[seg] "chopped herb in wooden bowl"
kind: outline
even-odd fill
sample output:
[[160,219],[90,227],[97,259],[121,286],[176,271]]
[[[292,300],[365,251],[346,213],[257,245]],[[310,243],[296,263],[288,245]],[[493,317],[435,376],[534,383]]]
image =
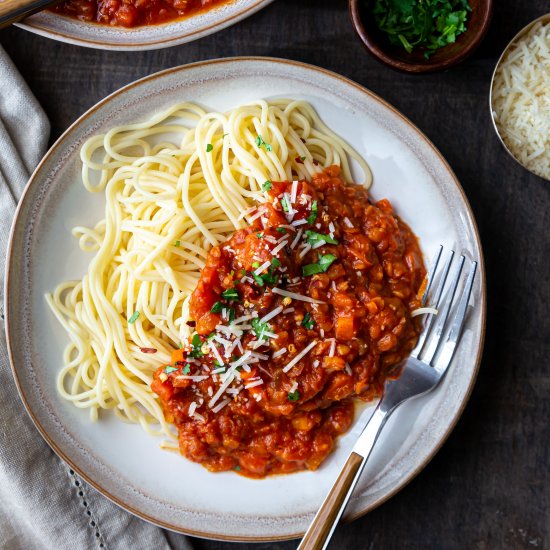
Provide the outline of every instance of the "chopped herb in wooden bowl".
[[376,24],[380,30],[387,34],[391,44],[401,46],[409,53],[418,48],[423,50],[425,58],[429,57],[434,51],[447,45],[455,42],[457,36],[466,31],[466,22],[471,8],[467,0],[367,0],[367,4],[371,8]]

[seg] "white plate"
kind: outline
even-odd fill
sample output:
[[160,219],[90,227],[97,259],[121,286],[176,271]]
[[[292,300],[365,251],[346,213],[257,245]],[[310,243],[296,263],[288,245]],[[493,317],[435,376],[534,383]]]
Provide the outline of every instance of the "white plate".
[[274,0],[234,0],[228,4],[217,7],[203,13],[179,20],[157,25],[152,25],[133,28],[116,27],[87,22],[47,11],[43,11],[29,17],[15,25],[34,33],[67,43],[99,49],[116,50],[148,50],[164,48],[192,41],[216,32],[236,23],[258,11]]
[[419,237],[424,254],[429,258],[441,242],[481,263],[473,294],[474,308],[467,321],[466,330],[447,378],[434,393],[405,405],[395,414],[382,434],[347,512],[348,519],[361,515],[393,495],[426,465],[450,432],[463,409],[473,385],[481,355],[485,317],[485,278],[480,244],[471,210],[451,169],[428,139],[396,110],[364,88],[332,73],[296,62],[262,58],[238,58],[205,62],[172,69],[131,84],[99,103],[79,119],[53,146],[33,175],[20,204],[11,237],[6,288],[7,331],[13,369],[24,402],[38,429],[56,452],[103,494],[137,515],[173,530],[211,538],[239,540],[267,540],[297,537],[304,531],[336,476],[371,407],[367,408],[352,430],[339,440],[338,448],[319,470],[253,481],[231,473],[213,474],[176,454],[160,450],[157,441],[144,433],[140,427],[124,424],[106,414],[101,422],[90,424],[87,414],[57,397],[55,383],[67,337],[48,309],[43,295],[63,280],[82,277],[90,257],[79,250],[70,230],[75,225],[93,225],[103,214],[104,201],[100,194],[92,196],[81,186],[79,149],[88,137],[119,125],[139,121],[180,101],[195,101],[219,111],[257,98],[284,97],[302,98],[312,103],[325,122],[358,149],[371,165],[374,175],[372,194],[376,199],[387,197]]

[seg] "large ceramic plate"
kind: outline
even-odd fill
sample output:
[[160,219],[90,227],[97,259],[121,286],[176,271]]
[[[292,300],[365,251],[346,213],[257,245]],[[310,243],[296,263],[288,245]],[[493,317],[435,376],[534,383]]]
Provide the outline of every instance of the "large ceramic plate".
[[397,492],[423,468],[448,436],[464,407],[475,379],[483,341],[485,312],[484,270],[479,240],[471,210],[452,170],[428,139],[402,115],[374,94],[350,81],[327,71],[295,62],[262,58],[242,58],[211,61],[172,69],[138,81],[113,94],[86,113],[58,140],[33,174],[19,207],[11,238],[7,279],[7,330],[13,370],[24,402],[36,425],[53,449],[98,490],[131,512],[167,528],[204,537],[238,540],[270,540],[296,537],[302,534],[335,478],[372,407],[367,407],[350,432],[340,439],[337,449],[319,470],[260,480],[247,479],[231,473],[211,473],[178,455],[160,450],[158,441],[145,434],[140,427],[125,424],[106,414],[99,423],[91,424],[86,413],[59,399],[54,384],[68,337],[49,312],[43,295],[64,280],[82,276],[90,257],[79,250],[69,231],[76,225],[93,225],[102,215],[104,204],[101,195],[91,196],[81,186],[79,150],[87,138],[115,126],[141,120],[177,102],[189,100],[221,110],[258,98],[289,97],[308,99],[328,125],[354,145],[369,162],[374,173],[373,198],[387,197],[417,234],[427,258],[442,243],[479,261],[481,268],[473,291],[473,307],[456,357],[443,383],[430,395],[406,404],[395,414],[383,432],[346,513],[349,519],[365,513]]
[[274,0],[233,0],[228,3],[191,17],[163,24],[131,28],[115,27],[87,22],[46,11],[31,16],[16,25],[34,33],[68,43],[100,49],[119,50],[146,50],[163,48],[192,41],[223,29],[251,15],[272,2]]

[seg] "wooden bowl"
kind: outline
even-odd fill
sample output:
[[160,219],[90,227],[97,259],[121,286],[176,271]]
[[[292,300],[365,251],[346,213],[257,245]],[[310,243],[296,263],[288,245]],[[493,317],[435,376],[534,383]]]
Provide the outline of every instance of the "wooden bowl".
[[377,60],[396,70],[413,74],[421,74],[445,70],[465,60],[479,45],[487,32],[492,14],[493,0],[468,0],[472,9],[466,23],[467,30],[457,37],[456,42],[435,51],[429,59],[425,59],[422,51],[414,51],[409,54],[404,48],[390,44],[386,34],[379,30],[366,5],[366,0],[349,0],[349,11],[356,32],[366,48]]

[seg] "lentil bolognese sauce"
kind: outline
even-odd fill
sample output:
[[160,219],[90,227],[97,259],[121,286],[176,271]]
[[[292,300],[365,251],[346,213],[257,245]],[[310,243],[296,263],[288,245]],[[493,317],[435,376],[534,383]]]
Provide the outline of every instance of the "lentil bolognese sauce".
[[158,368],[151,387],[160,398],[166,418],[178,427],[180,453],[212,471],[235,470],[248,478],[318,468],[334,447],[335,439],[349,428],[354,418],[354,397],[367,401],[380,395],[393,366],[409,354],[417,340],[420,328],[411,313],[421,305],[418,296],[426,274],[417,240],[410,228],[395,215],[387,199],[372,203],[364,186],[344,182],[336,165],[314,176],[312,181],[265,182],[266,202],[259,204],[249,227],[237,230],[227,242],[212,249],[190,300],[190,324],[195,331],[183,348],[174,351],[171,365]]
[[66,0],[52,8],[54,12],[77,18],[81,20],[114,26],[133,27],[148,25],[160,24],[206,12],[214,7],[229,3],[232,0]]

